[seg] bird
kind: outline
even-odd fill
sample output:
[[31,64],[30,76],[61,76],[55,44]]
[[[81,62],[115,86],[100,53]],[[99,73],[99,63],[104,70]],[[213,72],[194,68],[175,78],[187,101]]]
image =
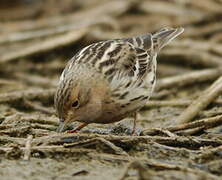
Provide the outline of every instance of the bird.
[[167,45],[172,40],[183,32],[184,28],[180,27],[178,28],[164,28],[154,33],[149,33],[134,37],[101,41],[91,44],[77,52],[68,62],[61,75],[54,98],[55,107],[59,120],[59,125],[57,131],[62,133],[67,125],[74,122],[80,122],[80,125],[68,132],[73,133],[78,131],[89,124],[94,123],[105,124],[117,122],[133,114],[134,120],[132,134],[135,133],[138,111],[146,104],[153,92],[156,82],[157,55],[163,47]]

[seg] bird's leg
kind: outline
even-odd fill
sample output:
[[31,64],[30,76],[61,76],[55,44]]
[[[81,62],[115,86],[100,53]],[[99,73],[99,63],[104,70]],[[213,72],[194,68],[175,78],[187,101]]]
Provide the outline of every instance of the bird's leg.
[[83,128],[89,124],[87,123],[83,123],[81,124],[75,128],[66,132],[70,133],[75,133]]
[[137,111],[133,113],[133,119],[134,117],[133,123],[132,136],[136,136],[137,135],[136,132],[136,122],[138,118],[138,112]]

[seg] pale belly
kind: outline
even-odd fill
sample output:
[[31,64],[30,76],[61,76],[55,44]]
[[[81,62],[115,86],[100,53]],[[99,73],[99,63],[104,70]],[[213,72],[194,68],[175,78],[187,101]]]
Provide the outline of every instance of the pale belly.
[[146,104],[150,97],[153,91],[155,83],[154,85],[145,88],[144,87],[145,91],[138,91],[141,93],[136,93],[132,92],[131,94],[134,94],[134,96],[130,96],[130,100],[128,100],[123,103],[116,103],[114,102],[105,104],[104,102],[103,109],[101,116],[97,119],[96,119],[94,123],[101,123],[103,124],[117,122],[127,117],[131,116],[134,112],[138,111]]

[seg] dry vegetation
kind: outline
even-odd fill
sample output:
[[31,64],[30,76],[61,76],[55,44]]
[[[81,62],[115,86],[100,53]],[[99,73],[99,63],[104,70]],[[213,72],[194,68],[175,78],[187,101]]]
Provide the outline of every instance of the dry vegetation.
[[[26,179],[115,179],[121,180],[126,179],[156,180],[161,179],[179,179],[183,180],[222,179],[222,173],[222,21],[222,0],[130,0],[126,1],[90,0],[9,0],[0,2],[0,165],[0,172],[1,180]],[[185,31],[180,37],[163,50],[158,59],[158,80],[154,95],[140,113],[138,125],[138,136],[130,136],[132,122],[128,119],[116,124],[106,125],[91,125],[76,134],[57,134],[55,131],[58,125],[58,121],[53,106],[53,97],[56,85],[60,74],[68,60],[81,48],[93,42],[114,38],[127,37],[157,30],[163,27],[177,27],[179,26],[185,27]]]

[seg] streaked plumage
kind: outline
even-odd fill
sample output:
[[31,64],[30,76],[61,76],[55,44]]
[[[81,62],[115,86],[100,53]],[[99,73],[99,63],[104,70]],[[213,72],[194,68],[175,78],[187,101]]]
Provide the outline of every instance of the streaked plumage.
[[[55,97],[55,106],[62,125],[58,130],[62,131],[64,125],[70,122],[77,121],[87,123],[109,123],[118,121],[143,107],[153,92],[156,80],[156,57],[161,48],[170,42],[170,41],[183,32],[183,28],[179,28],[177,29],[164,29],[154,34],[148,34],[130,38],[103,41],[89,45],[78,52],[69,62],[61,75],[59,85]],[[78,107],[72,107],[74,101]]]

